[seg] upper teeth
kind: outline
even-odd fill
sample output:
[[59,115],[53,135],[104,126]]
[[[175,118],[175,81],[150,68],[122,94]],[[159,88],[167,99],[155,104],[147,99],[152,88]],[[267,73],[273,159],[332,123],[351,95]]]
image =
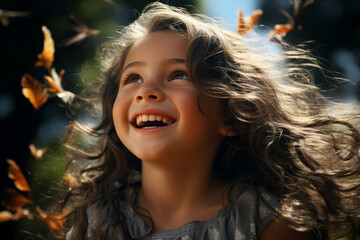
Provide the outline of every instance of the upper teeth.
[[170,119],[166,117],[159,115],[147,115],[143,114],[145,115],[138,115],[136,118],[136,125],[138,126],[142,126],[144,122],[153,121],[161,121],[166,124],[171,124],[173,121]]

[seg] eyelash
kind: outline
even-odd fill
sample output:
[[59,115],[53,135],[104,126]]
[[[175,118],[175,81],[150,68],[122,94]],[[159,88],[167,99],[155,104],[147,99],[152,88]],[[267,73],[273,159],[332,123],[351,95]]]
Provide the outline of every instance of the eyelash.
[[[125,79],[121,81],[121,85],[126,85],[131,82],[129,81],[136,78],[142,79],[140,75],[136,73],[130,72],[126,74],[125,77],[122,78]],[[170,81],[175,79],[175,77],[179,75],[184,75],[187,81],[189,78],[188,74],[186,72],[179,70],[175,70],[170,76]],[[183,79],[182,77],[181,79]]]
[[174,77],[178,75],[182,75],[181,74],[185,76],[187,79],[188,81],[189,77],[188,74],[186,72],[182,71],[174,71],[171,75],[171,80],[172,80],[176,79]]
[[128,72],[130,73],[127,73],[123,79],[125,80],[121,81],[121,85],[125,85],[129,83],[130,80],[135,78],[139,78],[141,79],[140,75],[132,72]]

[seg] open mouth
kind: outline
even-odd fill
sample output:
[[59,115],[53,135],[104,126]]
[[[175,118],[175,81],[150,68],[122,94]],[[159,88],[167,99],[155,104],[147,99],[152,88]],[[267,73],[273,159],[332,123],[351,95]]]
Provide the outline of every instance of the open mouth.
[[173,124],[176,120],[160,115],[149,115],[144,114],[136,116],[136,117],[132,123],[132,125],[136,127],[137,128],[145,129],[146,128],[153,128],[164,127]]

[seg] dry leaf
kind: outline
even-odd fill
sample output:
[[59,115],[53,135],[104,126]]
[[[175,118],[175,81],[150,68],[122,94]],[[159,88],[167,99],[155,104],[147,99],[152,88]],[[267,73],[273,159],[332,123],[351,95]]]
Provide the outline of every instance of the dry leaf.
[[9,24],[9,20],[10,18],[21,17],[26,17],[30,15],[30,13],[29,12],[17,11],[12,11],[0,9],[0,23],[4,26],[8,26]]
[[65,220],[66,216],[68,216],[72,211],[69,209],[64,210],[61,214],[56,215],[50,214],[44,211],[38,207],[36,207],[36,211],[38,212],[40,218],[47,223],[51,231],[55,232],[59,232],[62,230]]
[[21,86],[23,87],[22,92],[25,97],[28,98],[31,103],[35,109],[39,109],[47,100],[48,98],[46,89],[44,89],[41,83],[35,79],[30,75],[25,73],[21,80]]
[[314,3],[314,0],[305,0],[304,2],[301,0],[291,0],[289,1],[292,6],[293,10],[293,14],[291,15],[284,9],[282,8],[280,9],[283,14],[285,15],[288,20],[288,24],[292,25],[293,27],[294,28],[290,30],[301,30],[302,28],[301,24],[300,23],[302,17],[304,13],[308,8],[310,5]]
[[9,165],[8,177],[13,180],[15,185],[19,190],[24,191],[30,191],[29,185],[28,184],[24,176],[16,162],[10,159],[8,159],[7,162]]
[[0,223],[6,222],[9,221],[20,220],[18,219],[25,217],[30,218],[34,217],[30,214],[30,211],[26,209],[18,208],[14,215],[12,212],[5,210],[0,212]]
[[65,72],[65,70],[61,70],[58,75],[54,68],[52,68],[51,75],[52,76],[44,76],[44,77],[48,84],[48,91],[54,93],[56,93],[57,97],[59,97],[64,103],[69,104],[72,102],[75,96],[75,94],[71,92],[67,91],[65,91],[62,87],[62,78]]
[[44,77],[48,85],[48,91],[53,93],[57,93],[61,92],[61,88],[60,90],[59,88],[56,84],[54,79],[50,76],[47,75],[45,76]]
[[48,149],[48,147],[41,148],[37,148],[34,144],[30,144],[29,147],[31,153],[35,158],[35,159],[39,160],[42,159],[43,156]]
[[64,91],[62,87],[62,78],[65,72],[66,71],[62,69],[59,74],[59,76],[56,72],[54,68],[52,68],[51,71],[51,76],[44,76],[45,80],[47,81],[48,87],[48,91],[54,93],[59,93]]
[[285,9],[281,8],[281,11],[288,20],[288,24],[279,24],[275,25],[274,29],[270,32],[270,39],[280,36],[281,37],[285,37],[289,31],[294,30],[301,30],[302,28],[301,24],[300,23],[301,18],[310,5],[314,3],[314,0],[307,0],[303,3],[302,0],[290,0],[290,4],[291,4],[293,9],[293,13],[292,15],[288,13]]
[[240,8],[238,11],[238,20],[237,31],[240,35],[244,35],[250,31],[254,26],[259,19],[263,13],[263,11],[261,10],[257,10],[253,11],[250,17],[246,19],[243,18],[242,10]]
[[0,213],[0,223],[1,223],[13,220],[14,219],[14,215],[10,212],[6,210],[2,211]]
[[22,195],[14,189],[6,189],[4,195],[4,197],[2,201],[2,205],[6,208],[10,210],[15,211],[19,208],[21,208],[26,205],[31,203],[33,202]]
[[64,176],[63,177],[64,181],[68,184],[69,187],[74,187],[76,184],[76,179],[72,176],[68,174]]
[[49,30],[46,26],[43,26],[42,29],[44,36],[44,43],[43,50],[41,54],[38,54],[38,59],[39,59],[35,64],[35,66],[42,66],[46,68],[49,72],[50,74],[51,70],[51,67],[54,60],[54,55],[55,51],[54,42],[51,36],[51,32]]
[[76,43],[78,43],[86,39],[87,38],[95,36],[99,34],[100,32],[99,30],[95,29],[91,29],[85,24],[77,19],[74,15],[70,14],[68,19],[70,24],[70,28],[71,28],[78,33],[77,34],[61,42],[59,45],[67,46]]
[[249,20],[249,24],[250,26],[254,26],[258,21],[262,15],[263,13],[263,11],[259,9],[260,10],[257,10],[253,11],[251,15]]
[[28,209],[20,208],[18,208],[15,213],[14,218],[14,220],[20,219],[21,218],[26,217],[30,219],[34,218],[33,217],[33,216]]
[[295,27],[290,24],[276,24],[274,28],[270,33],[270,38],[276,37],[278,35],[282,37],[285,37],[286,35],[289,31],[295,29],[293,28]]

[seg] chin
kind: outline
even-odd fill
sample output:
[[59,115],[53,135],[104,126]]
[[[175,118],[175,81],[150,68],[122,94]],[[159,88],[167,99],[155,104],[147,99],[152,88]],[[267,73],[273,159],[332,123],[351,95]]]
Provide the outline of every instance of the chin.
[[140,160],[149,162],[153,162],[157,161],[162,158],[163,158],[165,154],[162,153],[157,150],[153,149],[149,149],[148,151],[142,151],[135,154]]
[[136,154],[135,154],[141,161],[151,163],[160,163],[163,161],[169,161],[169,158],[170,154],[160,150],[161,149],[156,149],[152,148],[147,151],[142,151]]

